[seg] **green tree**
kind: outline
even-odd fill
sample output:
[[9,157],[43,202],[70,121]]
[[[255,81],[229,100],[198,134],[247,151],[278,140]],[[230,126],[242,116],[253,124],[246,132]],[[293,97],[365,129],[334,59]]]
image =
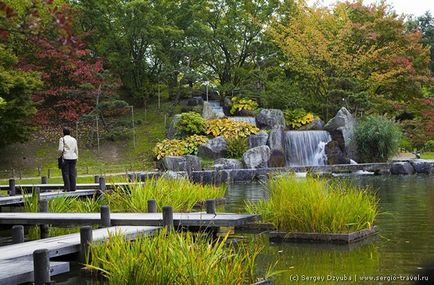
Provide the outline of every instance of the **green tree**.
[[38,88],[43,85],[39,78],[39,74],[32,72],[26,72],[19,69],[16,65],[18,60],[10,51],[6,49],[4,45],[0,44],[0,123],[0,132],[2,135],[0,142],[0,147],[16,142],[23,142],[28,139],[32,129],[31,124],[31,119],[36,110],[31,97],[32,93]]

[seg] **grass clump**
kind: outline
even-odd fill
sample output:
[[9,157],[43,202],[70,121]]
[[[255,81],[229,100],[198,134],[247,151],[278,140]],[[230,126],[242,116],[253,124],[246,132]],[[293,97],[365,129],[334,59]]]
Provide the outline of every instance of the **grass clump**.
[[279,230],[287,232],[344,233],[352,232],[372,227],[375,219],[378,213],[378,201],[376,197],[365,189],[360,189],[344,181],[331,181],[312,178],[298,179],[292,176],[281,176],[269,180],[268,188],[270,192],[270,196],[269,200],[262,200],[255,204],[251,203],[246,204],[248,212],[260,214],[263,220],[274,224]]
[[86,263],[86,268],[99,271],[107,278],[110,284],[250,284],[256,281],[254,274],[255,261],[262,248],[253,243],[233,245],[226,245],[227,236],[212,242],[203,235],[196,235],[189,233],[168,233],[164,230],[152,237],[143,236],[133,241],[127,241],[123,236],[116,234],[101,243],[91,244],[91,261]]
[[223,198],[226,189],[222,186],[206,185],[193,183],[187,179],[175,179],[159,178],[146,180],[143,184],[137,183],[130,186],[129,188],[117,187],[111,192],[104,195],[104,198],[113,212],[147,212],[147,200],[154,199],[157,203],[157,210],[161,212],[163,206],[168,205],[172,206],[174,211],[191,211],[197,203],[209,199]]

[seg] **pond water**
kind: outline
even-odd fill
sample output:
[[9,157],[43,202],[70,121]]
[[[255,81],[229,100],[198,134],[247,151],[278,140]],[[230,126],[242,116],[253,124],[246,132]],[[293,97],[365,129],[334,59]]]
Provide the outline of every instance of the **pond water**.
[[[380,227],[378,236],[350,246],[342,245],[331,245],[299,243],[267,244],[263,254],[259,258],[259,271],[264,272],[269,264],[278,262],[274,269],[285,271],[274,278],[274,284],[413,284],[413,282],[403,280],[417,275],[428,262],[434,262],[434,176],[354,176],[340,179],[349,179],[358,185],[371,187],[371,191],[375,191],[380,199],[380,214],[376,224]],[[265,186],[259,182],[255,184],[245,184],[229,185],[226,195],[227,201],[225,212],[243,212],[245,201],[255,201],[266,198]],[[79,277],[78,265],[74,265],[74,269],[70,274],[54,277],[58,284],[103,284],[98,282],[92,282],[85,278]],[[361,280],[364,278],[377,278],[373,280]]]
[[[360,176],[346,178],[361,186],[371,186],[371,191],[375,191],[380,199],[380,214],[376,223],[380,227],[378,236],[369,240],[349,246],[337,246],[303,243],[270,244],[260,262],[264,264],[278,262],[275,269],[286,271],[278,276],[273,284],[313,284],[317,283],[326,284],[413,284],[414,282],[403,280],[421,273],[422,268],[429,262],[434,263],[434,176]],[[266,197],[263,184],[252,184],[250,185],[232,185],[227,192],[228,203],[226,207],[226,211],[241,211],[245,200],[257,200]],[[314,281],[322,279],[336,279],[328,282]],[[429,283],[434,285],[434,279]],[[374,278],[374,281],[365,279]]]

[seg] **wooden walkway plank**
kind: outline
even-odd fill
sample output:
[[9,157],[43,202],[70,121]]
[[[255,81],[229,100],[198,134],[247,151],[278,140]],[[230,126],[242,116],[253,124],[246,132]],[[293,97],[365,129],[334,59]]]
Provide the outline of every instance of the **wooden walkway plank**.
[[[25,283],[34,281],[33,273],[33,260],[17,261],[0,260],[0,284],[5,285],[13,285]],[[50,262],[50,276],[58,275],[63,273],[70,272],[70,267],[69,262]]]
[[[39,224],[62,225],[85,225],[100,224],[100,213],[36,213],[21,212],[17,213],[0,213],[0,224],[33,225]],[[232,214],[226,213],[208,214],[200,212],[195,212],[191,213],[173,213],[174,226],[207,226],[228,227],[237,226],[257,220],[258,216],[250,214]],[[111,213],[111,225],[160,226],[163,224],[162,213]]]
[[[25,260],[31,260],[34,251],[38,249],[47,249],[49,253],[50,258],[69,254],[79,252],[80,248],[80,232],[72,234],[37,240],[0,247],[0,261],[5,260],[12,260],[16,261]],[[138,235],[144,234],[147,235],[151,235],[160,229],[159,227],[141,226],[123,226],[121,227],[114,227],[98,229],[93,231],[93,239],[94,241],[107,239],[106,238],[111,234],[118,232],[122,233],[128,239],[133,239]]]
[[[36,187],[40,187],[41,191],[48,190],[57,190],[62,189],[64,188],[64,184],[56,183],[58,184],[52,183],[54,184],[40,184],[37,183],[33,184],[17,184],[15,188],[20,189],[30,190],[30,191]],[[98,189],[99,187],[99,183],[82,183],[76,185],[76,188],[80,190],[81,189]],[[111,189],[116,186],[127,186],[133,184],[139,184],[144,182],[118,182],[116,183],[106,183],[106,188]],[[9,185],[0,185],[0,190],[9,190]]]
[[[97,193],[98,191],[99,190],[92,189],[90,190],[80,190],[69,192],[58,191],[54,192],[50,192],[40,193],[40,197],[43,199],[52,199],[58,197],[76,197],[91,196]],[[24,203],[24,200],[23,195],[14,195],[16,196],[12,196],[0,197],[0,206],[15,205]],[[25,194],[30,196],[32,195],[30,194]]]

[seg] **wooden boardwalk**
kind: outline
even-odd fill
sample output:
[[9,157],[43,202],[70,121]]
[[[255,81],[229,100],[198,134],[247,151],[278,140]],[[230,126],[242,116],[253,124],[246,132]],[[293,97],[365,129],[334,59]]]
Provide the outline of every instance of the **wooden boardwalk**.
[[[40,249],[47,249],[50,258],[76,253],[80,251],[80,233],[66,235],[27,242],[0,247],[0,284],[18,284],[33,281],[33,251]],[[121,227],[112,227],[93,230],[93,241],[103,240],[109,237],[109,235],[117,232],[122,233],[128,239],[133,239],[140,234],[151,235],[158,231],[160,227],[140,226],[125,226]],[[50,262],[50,276],[68,272],[69,270],[69,262]]]
[[[34,278],[33,271],[33,261],[31,260],[14,261],[4,260],[0,260],[0,284],[5,285],[13,285],[33,282]],[[68,272],[70,271],[70,267],[69,262],[50,262],[50,276],[53,276]]]
[[[79,252],[80,248],[80,232],[72,234],[31,241],[0,247],[0,261],[5,260],[32,260],[32,255],[35,250],[40,249],[47,249],[49,253],[50,258],[69,254]],[[93,230],[93,240],[105,240],[111,233],[120,232],[128,239],[134,239],[137,235],[142,234],[153,235],[160,227],[144,226],[124,226],[120,227],[112,227]],[[0,267],[0,277],[2,273],[2,267]]]
[[[90,190],[79,190],[71,192],[61,192],[63,191],[50,192],[40,193],[40,198],[43,199],[52,199],[58,197],[76,197],[91,196],[97,193],[98,191],[99,190],[92,189]],[[10,196],[0,197],[0,206],[15,205],[24,203],[24,199],[23,195],[16,195],[14,196]],[[25,194],[30,197],[32,195],[30,194]]]
[[[100,213],[35,213],[21,212],[19,213],[0,213],[0,224],[19,225],[28,225],[47,224],[59,226],[76,225],[92,225],[101,223],[101,217]],[[183,226],[201,226],[228,227],[239,226],[257,220],[258,216],[250,214],[232,214],[224,213],[210,214],[195,212],[191,213],[173,213],[174,227]],[[154,226],[163,226],[163,218],[162,213],[110,213],[111,225]]]
[[[24,190],[28,192],[37,187],[42,191],[40,192],[47,191],[63,189],[64,188],[64,184],[40,184],[34,183],[36,184],[16,184],[15,188],[18,189]],[[76,185],[76,188],[81,190],[86,189],[99,189],[100,184],[98,183],[82,183]],[[132,184],[143,183],[141,182],[120,182],[118,183],[107,183],[105,184],[107,189],[113,189],[114,187],[123,186],[127,186]],[[0,190],[9,190],[9,185],[0,185]]]

